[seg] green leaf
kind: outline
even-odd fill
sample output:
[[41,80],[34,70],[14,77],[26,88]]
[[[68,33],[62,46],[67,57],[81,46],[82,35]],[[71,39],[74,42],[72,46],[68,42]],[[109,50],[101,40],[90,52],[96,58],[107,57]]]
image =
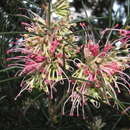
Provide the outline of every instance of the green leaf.
[[0,83],[2,83],[7,82],[12,80],[16,80],[16,79],[24,77],[25,76],[20,76],[18,77],[12,77],[7,79],[1,80],[0,79]]
[[53,11],[54,12],[58,15],[61,16],[65,16],[63,17],[68,16],[69,12],[69,4],[67,0],[59,0],[54,4],[52,5]]
[[0,70],[0,74],[2,72],[8,71],[17,67],[9,67],[11,68],[7,68]]

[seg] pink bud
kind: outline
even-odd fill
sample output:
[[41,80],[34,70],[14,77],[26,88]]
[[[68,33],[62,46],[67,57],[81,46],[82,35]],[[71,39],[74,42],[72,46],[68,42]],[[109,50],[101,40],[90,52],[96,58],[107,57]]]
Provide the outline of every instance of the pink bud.
[[85,74],[83,75],[88,75],[90,72],[88,68],[85,68],[83,72]]
[[6,51],[6,54],[8,54],[12,52],[12,49],[10,49]]
[[128,36],[126,35],[130,34],[130,31],[124,30],[126,29],[121,29],[120,31],[120,35],[124,36]]
[[10,58],[6,58],[6,61],[10,61],[12,59]]
[[93,56],[97,56],[99,53],[99,45],[98,44],[90,43],[89,45],[88,43],[88,48],[91,52]]
[[59,53],[55,56],[58,58],[62,58],[63,56],[63,54],[61,53]]
[[44,61],[45,59],[45,57],[43,56],[36,56],[34,60],[39,63],[40,62]]
[[81,22],[80,25],[81,27],[85,27],[87,25],[83,22]]
[[106,44],[103,50],[105,52],[107,52],[113,48],[111,44],[109,43],[110,44]]

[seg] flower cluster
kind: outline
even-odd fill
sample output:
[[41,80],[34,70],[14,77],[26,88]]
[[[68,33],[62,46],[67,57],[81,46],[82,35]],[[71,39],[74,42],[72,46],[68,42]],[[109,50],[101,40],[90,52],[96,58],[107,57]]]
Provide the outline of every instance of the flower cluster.
[[[23,40],[17,40],[15,45],[11,49],[6,52],[9,53],[21,53],[21,55],[13,57],[6,59],[9,61],[11,60],[15,62],[8,66],[14,66],[20,69],[17,74],[18,76],[25,75],[31,75],[21,83],[22,89],[18,95],[18,96],[25,90],[32,90],[33,88],[37,88],[41,89],[53,99],[53,93],[56,89],[55,86],[59,81],[63,81],[67,79],[68,83],[67,89],[66,93],[69,93],[63,105],[63,114],[65,114],[65,107],[68,102],[72,103],[70,114],[72,116],[76,113],[77,117],[80,114],[79,109],[81,108],[84,117],[84,108],[88,100],[92,102],[97,108],[101,105],[97,102],[99,98],[104,102],[108,104],[112,102],[118,106],[118,102],[117,93],[121,93],[121,87],[123,87],[130,92],[129,88],[130,84],[129,85],[130,76],[123,71],[129,67],[129,63],[130,59],[129,54],[129,42],[130,35],[129,31],[122,29],[118,29],[108,28],[101,34],[101,38],[105,36],[107,39],[103,46],[100,47],[98,43],[100,43],[102,39],[97,42],[95,42],[94,38],[89,37],[85,43],[79,47],[78,45],[74,44],[76,41],[74,33],[70,29],[71,25],[68,19],[69,17],[55,21],[52,20],[50,24],[39,16],[32,12],[33,20],[30,24],[26,23],[22,23],[25,27],[28,33],[22,35]],[[110,40],[110,34],[114,31],[119,35],[118,39],[114,39]],[[81,59],[78,57],[77,52],[80,54],[82,53],[83,55]],[[80,24],[85,31],[86,25]],[[65,70],[72,72],[72,73],[67,74]],[[117,43],[121,44],[117,48]],[[69,63],[73,61],[73,66]],[[109,36],[103,35],[107,33]]]
[[[75,92],[76,93],[81,97],[80,99],[80,103],[82,104],[75,103],[77,104],[72,104],[73,112],[74,114],[74,108],[78,108],[80,104],[80,106],[84,106],[84,104],[87,104],[87,100],[88,100],[90,95],[91,96],[98,100],[94,100],[92,99],[90,100],[96,108],[100,106],[99,101],[100,100],[107,103],[107,104],[111,104],[111,102],[118,106],[119,101],[118,103],[117,93],[121,93],[121,88],[123,87],[128,90],[129,94],[130,92],[130,88],[129,90],[130,82],[129,84],[130,78],[130,76],[124,72],[124,70],[130,67],[129,64],[130,59],[129,54],[129,50],[128,45],[129,47],[128,38],[129,36],[123,34],[123,38],[121,34],[119,39],[116,39],[111,42],[110,40],[105,43],[104,47],[100,47],[99,44],[96,43],[90,39],[86,44],[82,45],[82,47],[81,52],[83,49],[84,57],[84,61],[79,60],[81,59],[75,59],[73,63],[77,66],[77,70],[74,72],[72,76],[78,79],[83,79],[74,81],[74,87],[76,88],[73,88],[72,94],[73,96]],[[121,31],[123,29],[116,29],[118,30],[112,29],[107,29],[107,31],[117,31],[117,33]],[[120,48],[118,47],[117,49],[116,43],[120,41]],[[77,112],[77,116],[78,114],[80,112]],[[83,113],[84,115],[84,111],[83,109]],[[72,111],[71,114],[72,116]]]

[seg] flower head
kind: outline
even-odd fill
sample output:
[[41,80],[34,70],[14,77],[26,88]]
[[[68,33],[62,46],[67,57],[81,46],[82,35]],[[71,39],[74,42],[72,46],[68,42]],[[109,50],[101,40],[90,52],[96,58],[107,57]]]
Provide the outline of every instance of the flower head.
[[[88,99],[95,107],[99,107],[100,105],[96,100],[100,98],[104,103],[110,104],[110,99],[113,99],[114,103],[118,106],[118,102],[117,93],[121,92],[120,85],[126,89],[130,92],[128,79],[130,80],[130,76],[123,71],[129,67],[130,58],[129,49],[127,45],[130,37],[130,31],[122,29],[106,29],[97,43],[94,41],[97,41],[90,32],[85,32],[87,38],[86,44],[83,44],[80,48],[78,45],[72,44],[77,42],[74,33],[69,29],[71,25],[67,18],[58,20],[54,20],[50,21],[50,23],[34,13],[32,13],[33,19],[34,20],[31,24],[25,23],[21,23],[29,33],[21,35],[23,40],[17,39],[15,45],[7,51],[7,54],[14,53],[22,55],[13,57],[6,59],[10,62],[14,62],[9,66],[14,66],[20,68],[16,75],[31,75],[26,79],[21,82],[22,89],[18,95],[18,96],[25,90],[31,90],[35,88],[39,89],[45,92],[49,97],[53,98],[53,92],[59,91],[56,88],[57,83],[68,81],[67,92],[68,96],[65,101],[63,107],[63,114],[65,106],[69,101],[71,104],[70,114],[72,117],[75,113],[78,117],[80,113],[79,109],[82,108],[82,112],[84,119],[84,107],[87,103]],[[120,32],[119,38],[110,40],[110,32],[109,36],[105,36],[108,38],[104,44],[101,48],[98,43],[100,43],[105,33],[110,30]],[[86,25],[83,23],[79,25],[86,31]],[[121,43],[120,47],[116,47],[117,42]],[[119,77],[124,83],[117,80]],[[61,3],[65,4],[63,0]],[[92,96],[92,99],[88,98]],[[81,54],[80,58],[78,56]]]

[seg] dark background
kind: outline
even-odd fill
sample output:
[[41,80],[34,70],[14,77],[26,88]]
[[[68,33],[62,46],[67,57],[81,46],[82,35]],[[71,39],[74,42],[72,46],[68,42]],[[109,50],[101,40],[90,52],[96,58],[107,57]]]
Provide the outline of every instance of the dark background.
[[[92,122],[89,117],[91,116],[88,111],[87,115],[88,119],[83,121],[82,117],[78,118],[65,116],[56,124],[50,127],[50,121],[46,118],[47,112],[47,108],[43,96],[39,90],[35,90],[31,93],[27,92],[23,93],[21,97],[20,97],[15,101],[14,99],[20,89],[19,84],[22,78],[15,78],[14,75],[17,70],[5,70],[7,66],[6,58],[7,58],[6,50],[8,50],[10,41],[14,41],[21,36],[18,34],[25,31],[23,27],[21,26],[21,22],[25,21],[30,22],[22,17],[18,17],[17,14],[22,14],[28,15],[26,11],[20,8],[25,8],[30,9],[35,12],[42,16],[43,10],[42,6],[47,1],[43,0],[0,0],[0,130],[51,130],[55,129],[60,130],[73,130],[71,129],[79,130],[83,130],[92,129],[88,127],[92,124]],[[130,9],[129,0],[83,0],[83,2],[87,8],[92,10],[92,15],[89,20],[93,26],[99,29],[99,31],[107,27],[110,27],[118,23],[121,28],[129,26],[130,20]],[[99,110],[91,107],[91,112],[93,117],[101,117],[106,124],[103,130],[121,130],[130,128],[130,122],[129,117],[122,115],[114,109],[102,104]],[[74,0],[74,2],[70,3],[70,6],[75,8],[76,12],[80,13],[83,8],[81,0]],[[130,98],[128,94],[124,93],[118,97],[125,102],[129,102]],[[113,10],[113,3],[117,2],[119,9],[116,11]],[[81,15],[78,19],[82,19]],[[124,23],[124,19],[128,19],[125,21]],[[96,22],[95,20],[96,17]]]

